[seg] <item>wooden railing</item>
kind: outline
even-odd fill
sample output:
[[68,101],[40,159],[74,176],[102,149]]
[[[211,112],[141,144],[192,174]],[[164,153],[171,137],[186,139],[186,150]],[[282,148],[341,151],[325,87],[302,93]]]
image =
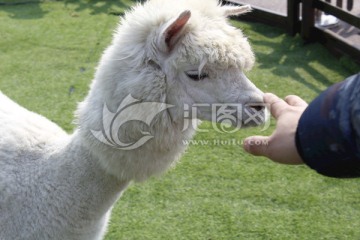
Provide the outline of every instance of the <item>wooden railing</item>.
[[[304,41],[309,42],[317,41],[322,43],[331,51],[336,54],[345,54],[351,56],[354,60],[360,64],[360,49],[326,28],[321,28],[315,27],[315,11],[319,10],[332,15],[341,20],[351,25],[360,29],[360,18],[341,8],[344,5],[342,0],[336,0],[336,6],[329,4],[330,0],[287,0],[287,15],[285,16],[280,13],[273,12],[265,9],[254,7],[254,11],[248,14],[238,17],[242,19],[261,22],[272,25],[275,25],[287,30],[290,35],[300,34]],[[353,0],[347,0],[346,4],[347,10],[351,10],[353,6]]]

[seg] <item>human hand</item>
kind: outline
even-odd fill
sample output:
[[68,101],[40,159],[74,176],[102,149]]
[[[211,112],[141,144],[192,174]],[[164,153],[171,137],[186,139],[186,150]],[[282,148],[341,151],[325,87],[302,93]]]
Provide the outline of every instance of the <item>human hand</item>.
[[304,100],[297,96],[293,95],[288,96],[283,100],[271,93],[266,93],[264,96],[264,102],[269,105],[271,114],[277,121],[276,128],[271,136],[252,136],[245,139],[244,145],[244,149],[248,152],[256,156],[264,156],[276,162],[286,164],[302,164],[303,162],[297,150],[295,143],[295,136],[299,120],[302,114],[308,105]]

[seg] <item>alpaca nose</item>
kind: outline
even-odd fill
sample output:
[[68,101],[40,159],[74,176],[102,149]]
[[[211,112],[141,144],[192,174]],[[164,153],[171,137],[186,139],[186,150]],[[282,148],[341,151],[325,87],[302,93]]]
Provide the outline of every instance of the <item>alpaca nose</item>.
[[246,104],[245,107],[246,112],[250,114],[262,116],[264,113],[266,109],[265,105],[262,103],[253,103],[249,104]]
[[252,105],[254,106],[250,106],[248,107],[252,109],[256,112],[259,112],[265,110],[265,106],[261,105]]
[[251,103],[245,104],[243,111],[243,122],[245,126],[256,126],[263,125],[267,120],[266,108],[264,104],[259,102],[257,103]]
[[249,97],[248,101],[245,104],[245,108],[247,108],[253,112],[260,112],[265,110],[265,105],[263,101],[263,94],[261,91],[261,94],[255,94]]

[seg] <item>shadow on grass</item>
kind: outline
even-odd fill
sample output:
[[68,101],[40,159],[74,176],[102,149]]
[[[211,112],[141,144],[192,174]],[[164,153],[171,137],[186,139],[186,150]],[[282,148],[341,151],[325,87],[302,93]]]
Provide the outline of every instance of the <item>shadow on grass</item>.
[[62,2],[66,8],[71,7],[74,11],[79,12],[86,10],[90,10],[90,14],[99,14],[122,15],[124,10],[128,8],[137,2],[144,2],[144,0],[63,0],[65,1],[57,0],[0,0],[0,11],[8,12],[11,18],[20,19],[35,19],[44,17],[49,11],[43,9],[41,4],[45,2]]
[[0,0],[0,12],[3,11],[8,12],[8,13],[11,18],[20,19],[34,19],[41,18],[46,14],[49,12],[43,10],[40,6],[41,2],[36,0]]
[[109,0],[111,1],[105,0],[89,0],[85,1],[71,0],[64,0],[65,6],[71,5],[76,7],[73,9],[78,12],[80,12],[89,9],[91,12],[91,14],[102,14],[102,13],[114,15],[122,15],[125,9],[129,8],[130,7],[136,3],[145,2],[141,0]]
[[[267,52],[266,53],[259,51],[256,52],[256,56],[258,60],[260,69],[265,69],[272,72],[274,75],[279,76],[279,79],[283,79],[289,77],[296,80],[306,87],[317,93],[324,91],[306,77],[310,76],[320,83],[326,86],[330,86],[337,80],[326,77],[324,73],[318,70],[313,64],[315,62],[321,63],[322,67],[327,69],[338,70],[337,68],[341,68],[341,64],[335,64],[336,60],[324,47],[317,43],[308,44],[304,44],[300,37],[290,37],[285,35],[281,30],[275,29],[267,29],[267,31],[261,31],[257,33],[261,34],[262,33],[265,37],[260,40],[251,40],[252,43],[259,46],[265,46],[273,51],[271,53]],[[282,37],[281,41],[273,41],[268,39]],[[354,73],[349,72],[349,76]],[[266,36],[270,34],[274,36]],[[306,71],[306,75],[302,74]]]

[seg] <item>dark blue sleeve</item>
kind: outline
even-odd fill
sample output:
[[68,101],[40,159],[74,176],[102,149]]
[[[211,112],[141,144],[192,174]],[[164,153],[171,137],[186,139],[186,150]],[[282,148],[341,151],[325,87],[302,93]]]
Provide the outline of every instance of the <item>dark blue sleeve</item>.
[[332,177],[346,178],[351,177],[360,177],[360,73],[330,87],[320,95],[312,102],[309,105],[300,118],[296,134],[296,144],[299,154],[307,165],[321,174]]

